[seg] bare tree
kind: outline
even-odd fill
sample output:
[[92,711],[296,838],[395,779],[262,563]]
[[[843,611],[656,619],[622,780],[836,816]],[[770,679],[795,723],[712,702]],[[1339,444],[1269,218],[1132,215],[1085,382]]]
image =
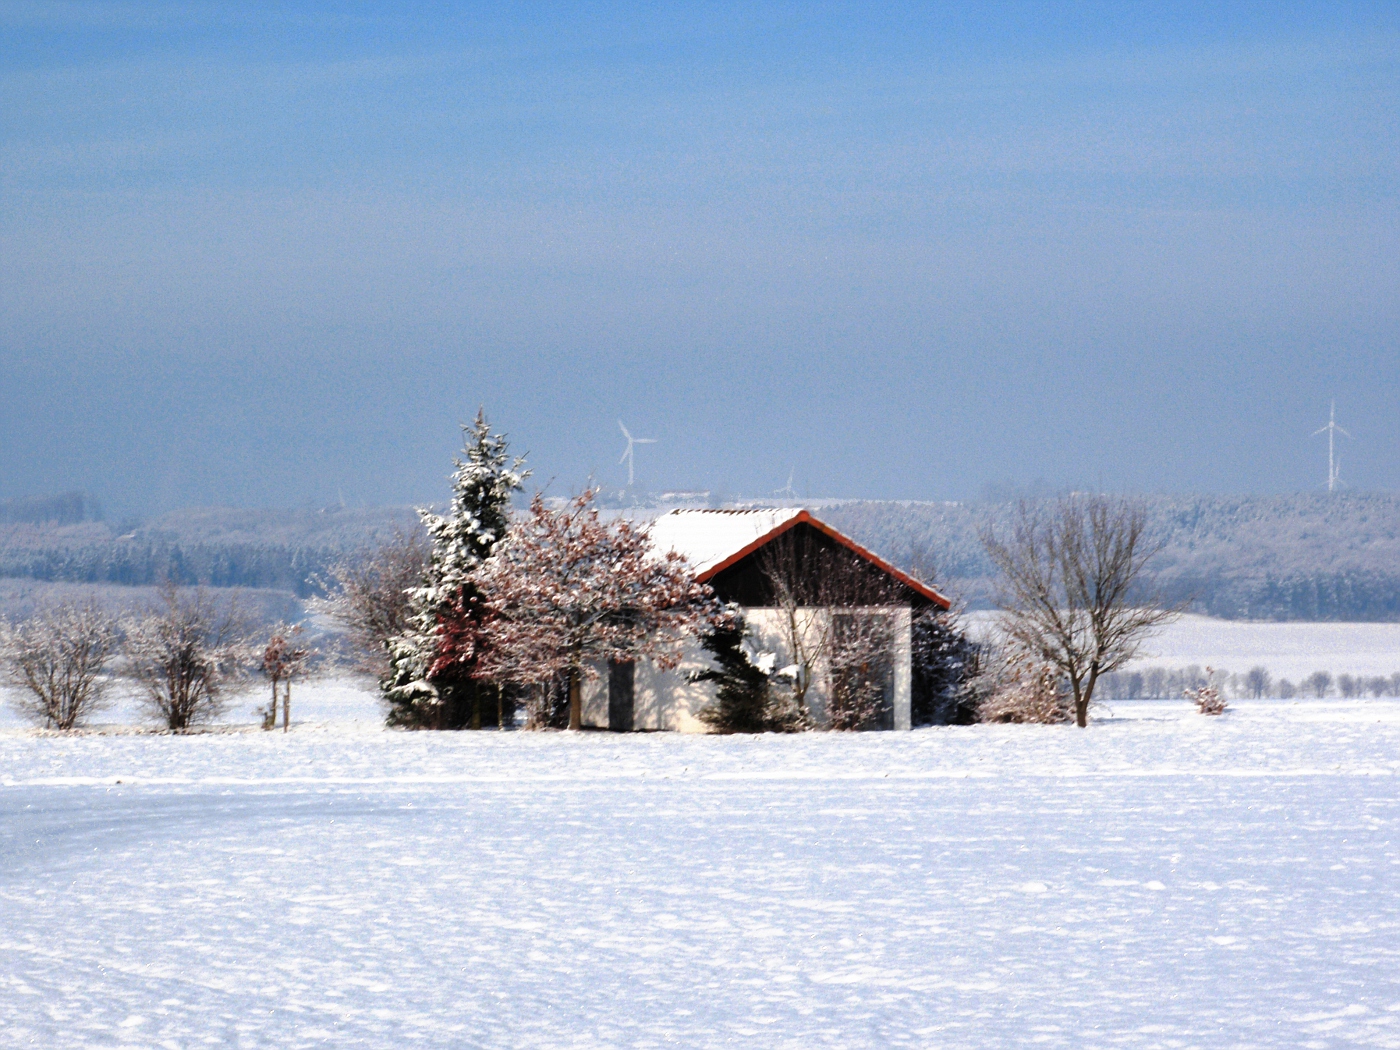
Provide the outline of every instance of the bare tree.
[[69,731],[102,706],[107,682],[102,672],[118,646],[119,634],[115,620],[92,601],[82,604],[64,603],[39,610],[34,616],[14,626],[0,625],[0,657],[6,679],[22,693],[13,703],[21,714],[50,728]]
[[778,611],[778,628],[792,668],[792,695],[799,714],[808,714],[807,696],[821,667],[826,666],[830,676],[829,715],[832,728],[851,729],[868,725],[881,711],[888,692],[887,676],[894,634],[887,607],[906,601],[900,584],[853,552],[794,528],[770,541],[759,551],[757,559],[771,605]]
[[1256,666],[1250,669],[1245,676],[1244,682],[1245,690],[1250,697],[1257,699],[1267,697],[1274,683],[1266,667]]
[[261,666],[262,672],[271,681],[272,695],[269,706],[264,712],[263,729],[272,729],[276,725],[280,682],[283,688],[282,703],[284,732],[288,730],[290,717],[291,684],[293,679],[304,671],[315,651],[303,646],[303,628],[299,625],[289,627],[284,624],[278,624],[274,628],[262,655]]
[[329,567],[327,586],[331,596],[317,604],[346,629],[352,646],[358,657],[358,668],[384,683],[391,674],[390,642],[405,630],[412,611],[410,591],[421,586],[431,553],[431,546],[423,532],[416,530],[411,532],[396,531],[390,542],[357,556],[344,558]]
[[1319,670],[1308,676],[1302,684],[1315,698],[1320,699],[1325,698],[1332,683],[1332,675],[1329,671]]
[[538,686],[564,677],[568,683],[570,729],[582,728],[582,682],[609,661],[626,662],[646,658],[665,668],[677,666],[688,638],[695,637],[718,611],[709,587],[696,582],[684,559],[672,552],[659,556],[644,533],[625,519],[604,523],[592,505],[593,491],[586,491],[561,510],[551,510],[536,495],[528,518],[513,524],[502,547],[471,578],[486,600],[472,656],[479,677],[503,683]]
[[1008,640],[1031,656],[1057,667],[1069,682],[1077,725],[1085,728],[1098,677],[1117,669],[1136,656],[1141,642],[1155,628],[1179,616],[1181,605],[1168,605],[1151,589],[1147,566],[1162,545],[1148,536],[1145,510],[1138,503],[1099,496],[1068,496],[1049,505],[1021,502],[1007,536],[988,525],[981,536],[989,558],[1000,571],[998,602],[1003,611],[1002,628]]
[[863,607],[844,611],[832,610],[830,654],[831,678],[827,709],[829,723],[833,730],[854,731],[877,724],[892,695],[894,634],[892,618],[889,614]]
[[147,705],[171,730],[182,731],[218,715],[223,710],[225,687],[240,675],[247,650],[241,643],[236,605],[232,600],[220,607],[202,588],[184,593],[169,581],[160,588],[160,603],[127,625],[127,675],[141,687]]

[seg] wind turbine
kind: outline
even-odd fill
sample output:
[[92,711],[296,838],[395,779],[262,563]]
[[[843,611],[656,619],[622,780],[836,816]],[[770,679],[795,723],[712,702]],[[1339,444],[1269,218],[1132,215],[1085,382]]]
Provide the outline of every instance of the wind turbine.
[[791,470],[785,486],[775,491],[775,495],[788,499],[793,500],[797,499],[797,494],[793,486],[794,470]]
[[634,483],[634,445],[656,443],[656,439],[640,438],[634,438],[620,418],[618,424],[627,442],[626,447],[618,463],[626,462],[628,467],[628,488],[632,487]]
[[1329,462],[1328,473],[1328,489],[1329,493],[1333,492],[1339,481],[1339,459],[1335,453],[1335,435],[1339,433],[1348,438],[1352,437],[1347,431],[1335,423],[1335,400],[1332,400],[1328,423],[1310,436],[1316,436],[1326,432],[1328,436]]

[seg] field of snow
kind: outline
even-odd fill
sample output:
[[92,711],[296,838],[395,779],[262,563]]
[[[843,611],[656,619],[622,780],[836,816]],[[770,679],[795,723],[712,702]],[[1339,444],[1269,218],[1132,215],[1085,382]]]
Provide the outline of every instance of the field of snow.
[[744,738],[507,733],[409,734],[378,729],[372,698],[332,685],[299,708],[327,716],[286,733],[233,730],[181,737],[126,732],[63,737],[0,729],[0,1047],[726,1047],[1123,1047],[1400,1047],[1400,701],[1239,703],[1218,720],[1168,701],[1116,705],[1089,729],[987,726],[882,734]]
[[[1141,656],[1130,668],[1208,666],[1242,674],[1257,664],[1267,667],[1275,678],[1288,678],[1296,682],[1319,670],[1365,676],[1387,676],[1400,671],[1400,623],[1294,622],[1260,622],[1224,620],[1199,615],[1184,615],[1149,639],[1143,646]],[[985,632],[996,617],[994,613],[976,612],[967,616],[975,632]]]
[[1265,665],[1273,675],[1299,681],[1318,670],[1369,676],[1388,676],[1400,670],[1400,623],[1267,623],[1222,620],[1196,615],[1183,616],[1146,644],[1137,666],[1211,666],[1242,674],[1254,665]]

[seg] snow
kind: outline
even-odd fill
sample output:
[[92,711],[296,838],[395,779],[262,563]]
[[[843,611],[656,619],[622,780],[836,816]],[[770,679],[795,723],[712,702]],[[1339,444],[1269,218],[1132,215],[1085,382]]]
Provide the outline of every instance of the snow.
[[755,510],[673,510],[656,518],[648,527],[648,534],[657,550],[662,553],[673,551],[684,556],[696,573],[700,575],[773,532],[802,512],[800,508]]
[[1133,1046],[1400,1047],[1400,701],[1237,702],[1222,718],[1202,718],[1185,702],[1117,704],[1089,728],[986,726],[881,734],[719,738],[658,734],[404,733],[379,729],[375,701],[343,682],[304,686],[292,713],[318,717],[285,733],[236,728],[182,737],[124,732],[63,737],[0,729],[0,1047],[326,1046],[637,1047]]
[[[1330,622],[1259,622],[1226,620],[1193,614],[1183,616],[1144,643],[1140,658],[1128,668],[1207,666],[1242,674],[1255,665],[1265,666],[1275,678],[1288,678],[1296,682],[1319,670],[1365,676],[1386,675],[1400,671],[1400,623]],[[967,616],[974,632],[986,632],[997,614],[978,611]]]
[[1272,623],[1223,620],[1190,614],[1182,617],[1144,647],[1143,657],[1136,666],[1211,666],[1241,673],[1256,665],[1266,666],[1273,675],[1298,681],[1319,670],[1368,676],[1389,675],[1400,670],[1400,623],[1296,622]]

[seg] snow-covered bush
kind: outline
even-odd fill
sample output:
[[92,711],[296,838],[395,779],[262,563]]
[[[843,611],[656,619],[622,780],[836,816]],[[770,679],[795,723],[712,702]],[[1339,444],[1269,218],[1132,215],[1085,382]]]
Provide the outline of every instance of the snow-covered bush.
[[1184,690],[1184,696],[1195,704],[1199,712],[1205,715],[1216,716],[1223,714],[1228,704],[1211,680],[1215,677],[1213,669],[1207,667],[1207,683],[1196,688]]
[[892,621],[887,613],[852,610],[833,612],[832,638],[830,647],[831,687],[827,705],[830,728],[839,731],[853,731],[877,726],[893,689],[890,657],[894,644]]
[[1075,720],[1075,709],[1072,698],[1064,687],[1063,675],[1056,666],[1027,655],[1004,651],[991,653],[982,672],[972,685],[980,698],[977,707],[978,721],[992,723],[1064,724]]
[[131,620],[125,629],[127,662],[124,673],[141,688],[147,707],[173,731],[183,731],[222,712],[227,686],[242,675],[249,654],[243,642],[236,607],[232,601],[219,605],[202,588],[184,594],[172,583],[161,588],[160,604]]
[[20,691],[12,704],[21,715],[44,726],[65,731],[76,727],[103,704],[107,680],[102,673],[118,646],[119,634],[115,621],[93,601],[83,604],[65,603],[43,609],[17,625],[0,625],[0,664],[5,679]]

